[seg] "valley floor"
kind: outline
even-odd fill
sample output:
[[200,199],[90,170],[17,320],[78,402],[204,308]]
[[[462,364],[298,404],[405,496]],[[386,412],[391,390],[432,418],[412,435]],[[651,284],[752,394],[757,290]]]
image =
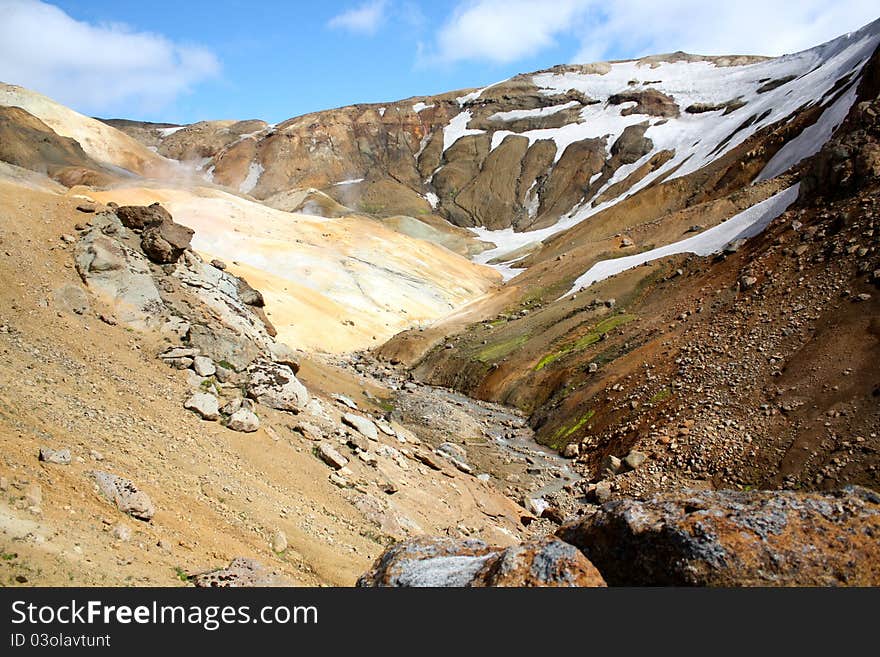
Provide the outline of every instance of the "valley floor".
[[[356,401],[361,413],[385,414],[393,405],[409,408],[394,414],[410,426],[395,425],[408,442],[383,434],[371,447],[372,459],[360,459],[350,453],[350,485],[341,488],[328,477],[332,470],[314,455],[315,443],[299,425],[327,420],[260,408],[261,429],[249,435],[201,420],[182,406],[192,389],[186,372],[168,368],[155,356],[168,345],[159,336],[109,325],[99,318],[110,313],[93,301],[83,309],[68,287],[80,285],[69,244],[61,239],[89,217],[74,210],[78,200],[0,183],[0,442],[0,582],[10,585],[183,585],[187,575],[221,567],[239,555],[257,559],[288,582],[304,585],[350,585],[392,541],[414,534],[475,535],[503,546],[551,528],[543,519],[526,528],[520,518],[531,515],[511,499],[555,479],[551,470],[564,468],[559,459],[530,448],[524,418],[483,404],[478,418],[461,400],[411,382],[393,371],[358,358],[305,361],[299,375],[337,427],[344,408],[330,396],[341,393]],[[149,523],[122,514],[97,491],[92,473],[104,470],[130,479],[151,497],[158,511]],[[464,444],[472,474],[462,472],[430,449],[451,438]],[[71,449],[72,462],[66,465],[38,461],[40,448]],[[491,448],[495,441],[516,443],[514,448]],[[432,408],[431,416],[418,419],[421,407]],[[537,462],[541,465],[538,477],[526,473]],[[328,438],[343,442],[341,429]],[[450,418],[460,418],[462,426],[449,425]]]

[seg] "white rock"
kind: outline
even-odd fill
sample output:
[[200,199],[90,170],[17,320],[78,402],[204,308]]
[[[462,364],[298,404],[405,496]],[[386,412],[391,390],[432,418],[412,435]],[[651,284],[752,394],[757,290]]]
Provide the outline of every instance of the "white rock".
[[219,405],[216,397],[208,393],[195,393],[183,404],[186,409],[192,410],[206,420],[213,421],[219,419]]
[[257,431],[259,427],[259,419],[253,412],[245,408],[241,408],[231,415],[227,423],[227,428],[236,431],[248,433]]
[[318,455],[325,463],[338,470],[344,467],[348,464],[348,460],[329,444],[325,442],[320,444],[317,451]]
[[374,423],[370,420],[361,416],[351,413],[345,413],[342,418],[343,423],[353,428],[371,440],[378,441],[378,431]]
[[197,374],[203,377],[208,377],[213,376],[216,372],[216,368],[212,360],[205,356],[196,356],[193,360],[193,368]]

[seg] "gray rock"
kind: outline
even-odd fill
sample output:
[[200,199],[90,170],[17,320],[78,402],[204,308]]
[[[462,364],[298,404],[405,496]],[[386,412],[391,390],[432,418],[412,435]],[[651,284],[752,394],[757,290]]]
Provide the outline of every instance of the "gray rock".
[[744,276],[739,280],[740,285],[740,289],[746,290],[754,286],[757,282],[757,278],[750,276]]
[[318,441],[323,440],[324,434],[319,428],[308,422],[301,422],[292,427],[292,430],[300,434],[307,439],[313,441]]
[[350,433],[347,439],[347,444],[352,448],[364,451],[368,451],[370,448],[370,443],[367,438],[359,433]]
[[319,457],[323,461],[335,469],[340,469],[344,467],[348,464],[348,460],[329,444],[325,442],[320,444],[317,449],[317,453]]
[[71,454],[69,449],[55,450],[45,447],[41,447],[39,451],[39,460],[45,462],[57,464],[66,465],[71,462]]
[[197,413],[202,419],[211,421],[219,419],[219,406],[217,398],[213,394],[199,392],[193,395],[184,403],[184,407]]
[[361,416],[351,413],[345,413],[342,417],[343,423],[353,428],[369,439],[374,441],[378,441],[378,431],[374,423],[370,420]]
[[287,344],[279,342],[272,342],[269,347],[270,355],[274,362],[290,367],[294,374],[298,373],[300,369],[300,358]]
[[55,306],[66,312],[81,315],[87,312],[90,306],[88,296],[85,291],[79,285],[71,284],[67,284],[55,290],[53,295]]
[[214,375],[219,383],[234,383],[237,379],[237,373],[233,370],[223,366],[219,364],[215,364],[215,371]]
[[149,521],[155,513],[155,507],[147,494],[137,488],[132,481],[103,471],[96,471],[92,473],[101,492],[116,505],[119,510],[141,520]]
[[352,400],[348,397],[344,395],[338,394],[332,394],[331,396],[334,400],[350,409],[355,410],[359,410],[357,403]]
[[264,299],[261,293],[249,285],[245,279],[238,277],[237,280],[237,290],[239,297],[244,304],[261,308],[265,305]]
[[537,517],[541,517],[544,511],[549,508],[550,504],[543,498],[527,498],[525,501],[525,506],[527,510]]
[[600,473],[609,473],[612,475],[618,474],[622,466],[622,460],[612,455],[607,455],[600,461]]
[[75,246],[74,258],[78,273],[91,291],[103,301],[112,306],[114,316],[122,325],[141,330],[160,325],[168,315],[147,261],[140,252],[132,249],[105,234],[108,229],[112,235],[121,235],[124,231],[115,216],[102,213],[95,216],[95,226],[84,234]]
[[226,361],[240,372],[246,369],[254,360],[260,356],[261,350],[253,341],[244,335],[234,332],[230,329],[213,324],[209,326],[202,324],[193,324],[189,331],[189,341],[191,345],[200,349],[201,354],[211,357],[214,362]]
[[391,425],[383,420],[375,420],[374,422],[381,432],[391,437],[396,437],[396,432]]
[[574,547],[554,538],[537,539],[505,549],[489,546],[478,540],[422,537],[400,543],[388,549],[358,581],[356,586],[363,587],[543,587],[605,586],[605,582],[594,566]]
[[437,446],[436,451],[441,455],[464,462],[467,462],[468,456],[466,449],[463,447],[454,443],[448,442],[444,442]]
[[156,357],[164,360],[168,359],[189,358],[193,358],[199,354],[199,350],[197,348],[185,347],[172,347],[157,355]]
[[193,368],[196,373],[203,377],[209,377],[214,375],[217,370],[212,360],[205,356],[196,356],[193,360]]
[[247,392],[249,397],[266,406],[280,410],[298,412],[308,404],[310,398],[307,390],[298,380],[289,366],[267,361],[257,361],[248,368],[248,377]]
[[621,499],[603,504],[597,511],[559,529],[558,536],[581,551],[597,566],[611,586],[877,586],[880,582],[880,540],[880,495],[865,488],[849,487],[833,493],[808,493],[797,491],[683,491],[655,494],[643,500]]
[[252,559],[239,557],[235,559],[226,567],[192,575],[190,579],[196,587],[205,588],[272,587],[290,585],[284,579],[275,572],[268,569],[257,561]]
[[225,415],[232,415],[242,408],[242,403],[243,403],[241,398],[235,398],[225,403],[220,409],[220,412]]
[[230,416],[226,426],[232,430],[240,432],[248,433],[257,431],[260,425],[258,417],[251,411],[243,408],[236,411]]
[[612,486],[610,481],[601,481],[595,485],[593,492],[593,497],[597,503],[602,504],[609,501],[612,497],[613,491]]
[[623,459],[623,464],[629,469],[635,470],[642,465],[647,460],[648,456],[641,452],[633,450]]

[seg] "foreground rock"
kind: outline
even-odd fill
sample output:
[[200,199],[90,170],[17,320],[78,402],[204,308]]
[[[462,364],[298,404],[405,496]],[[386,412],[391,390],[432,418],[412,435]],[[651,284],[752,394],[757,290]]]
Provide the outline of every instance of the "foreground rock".
[[232,430],[245,433],[251,433],[259,430],[259,419],[255,413],[245,408],[240,408],[230,415],[227,423],[227,427]]
[[213,394],[200,392],[194,394],[184,402],[184,408],[191,410],[198,414],[203,420],[213,421],[219,419],[219,403],[217,398]]
[[832,494],[809,494],[786,491],[708,491],[659,494],[645,501],[627,499],[606,503],[592,516],[561,528],[556,535],[576,546],[595,564],[610,585],[661,586],[667,585],[730,586],[877,586],[880,580],[880,495],[863,488],[852,487]]
[[604,579],[588,560],[574,547],[554,538],[534,540],[506,549],[491,547],[476,539],[420,538],[401,543],[389,549],[376,562],[371,570],[359,578],[357,585],[363,587],[605,587]]
[[378,432],[374,423],[370,420],[361,416],[351,413],[345,413],[342,417],[343,423],[351,427],[369,439],[374,441],[378,441]]
[[153,503],[147,494],[137,488],[132,481],[103,471],[97,471],[92,473],[100,491],[109,499],[115,503],[119,510],[141,520],[149,521],[153,517],[155,510]]
[[189,578],[196,587],[242,587],[281,586],[290,585],[275,573],[269,570],[257,561],[253,559],[239,557],[234,559],[227,567],[209,571],[193,575]]

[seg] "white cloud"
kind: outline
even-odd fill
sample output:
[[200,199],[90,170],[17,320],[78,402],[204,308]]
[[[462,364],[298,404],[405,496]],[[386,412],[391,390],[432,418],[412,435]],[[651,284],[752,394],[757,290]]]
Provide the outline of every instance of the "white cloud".
[[121,24],[94,25],[73,19],[58,7],[35,0],[0,0],[0,80],[33,89],[86,113],[103,114],[134,106],[147,113],[156,112],[196,84],[220,73],[220,64],[212,52],[202,47],[177,44],[160,35],[134,31]]
[[436,37],[436,50],[426,58],[446,63],[467,60],[486,60],[496,63],[509,63],[533,54],[554,44],[556,35],[568,31],[575,20],[581,18],[592,3],[588,0],[556,0],[551,3],[536,2],[532,0],[478,0],[459,4],[448,21],[439,30]]
[[387,0],[374,0],[340,14],[330,19],[327,24],[330,28],[347,30],[351,32],[370,35],[375,34],[386,19]]
[[504,64],[523,59],[555,45],[564,39],[580,44],[572,61],[587,62],[611,58],[630,57],[680,50],[702,54],[761,54],[774,55],[806,49],[862,26],[878,17],[876,0],[791,0],[740,0],[724,3],[690,0],[557,0],[550,2],[527,0],[468,0],[458,4],[446,22],[437,30],[432,44],[424,48],[418,59],[424,63],[451,63],[470,60]]
[[572,61],[585,62],[607,58],[610,53],[628,52],[629,57],[680,50],[701,54],[749,54],[778,55],[804,50],[856,29],[878,17],[877,0],[799,0],[793,1],[747,0],[725,3],[707,2],[703,0],[667,0],[661,3],[650,0],[613,0],[601,3],[604,19],[580,35],[581,48]]

